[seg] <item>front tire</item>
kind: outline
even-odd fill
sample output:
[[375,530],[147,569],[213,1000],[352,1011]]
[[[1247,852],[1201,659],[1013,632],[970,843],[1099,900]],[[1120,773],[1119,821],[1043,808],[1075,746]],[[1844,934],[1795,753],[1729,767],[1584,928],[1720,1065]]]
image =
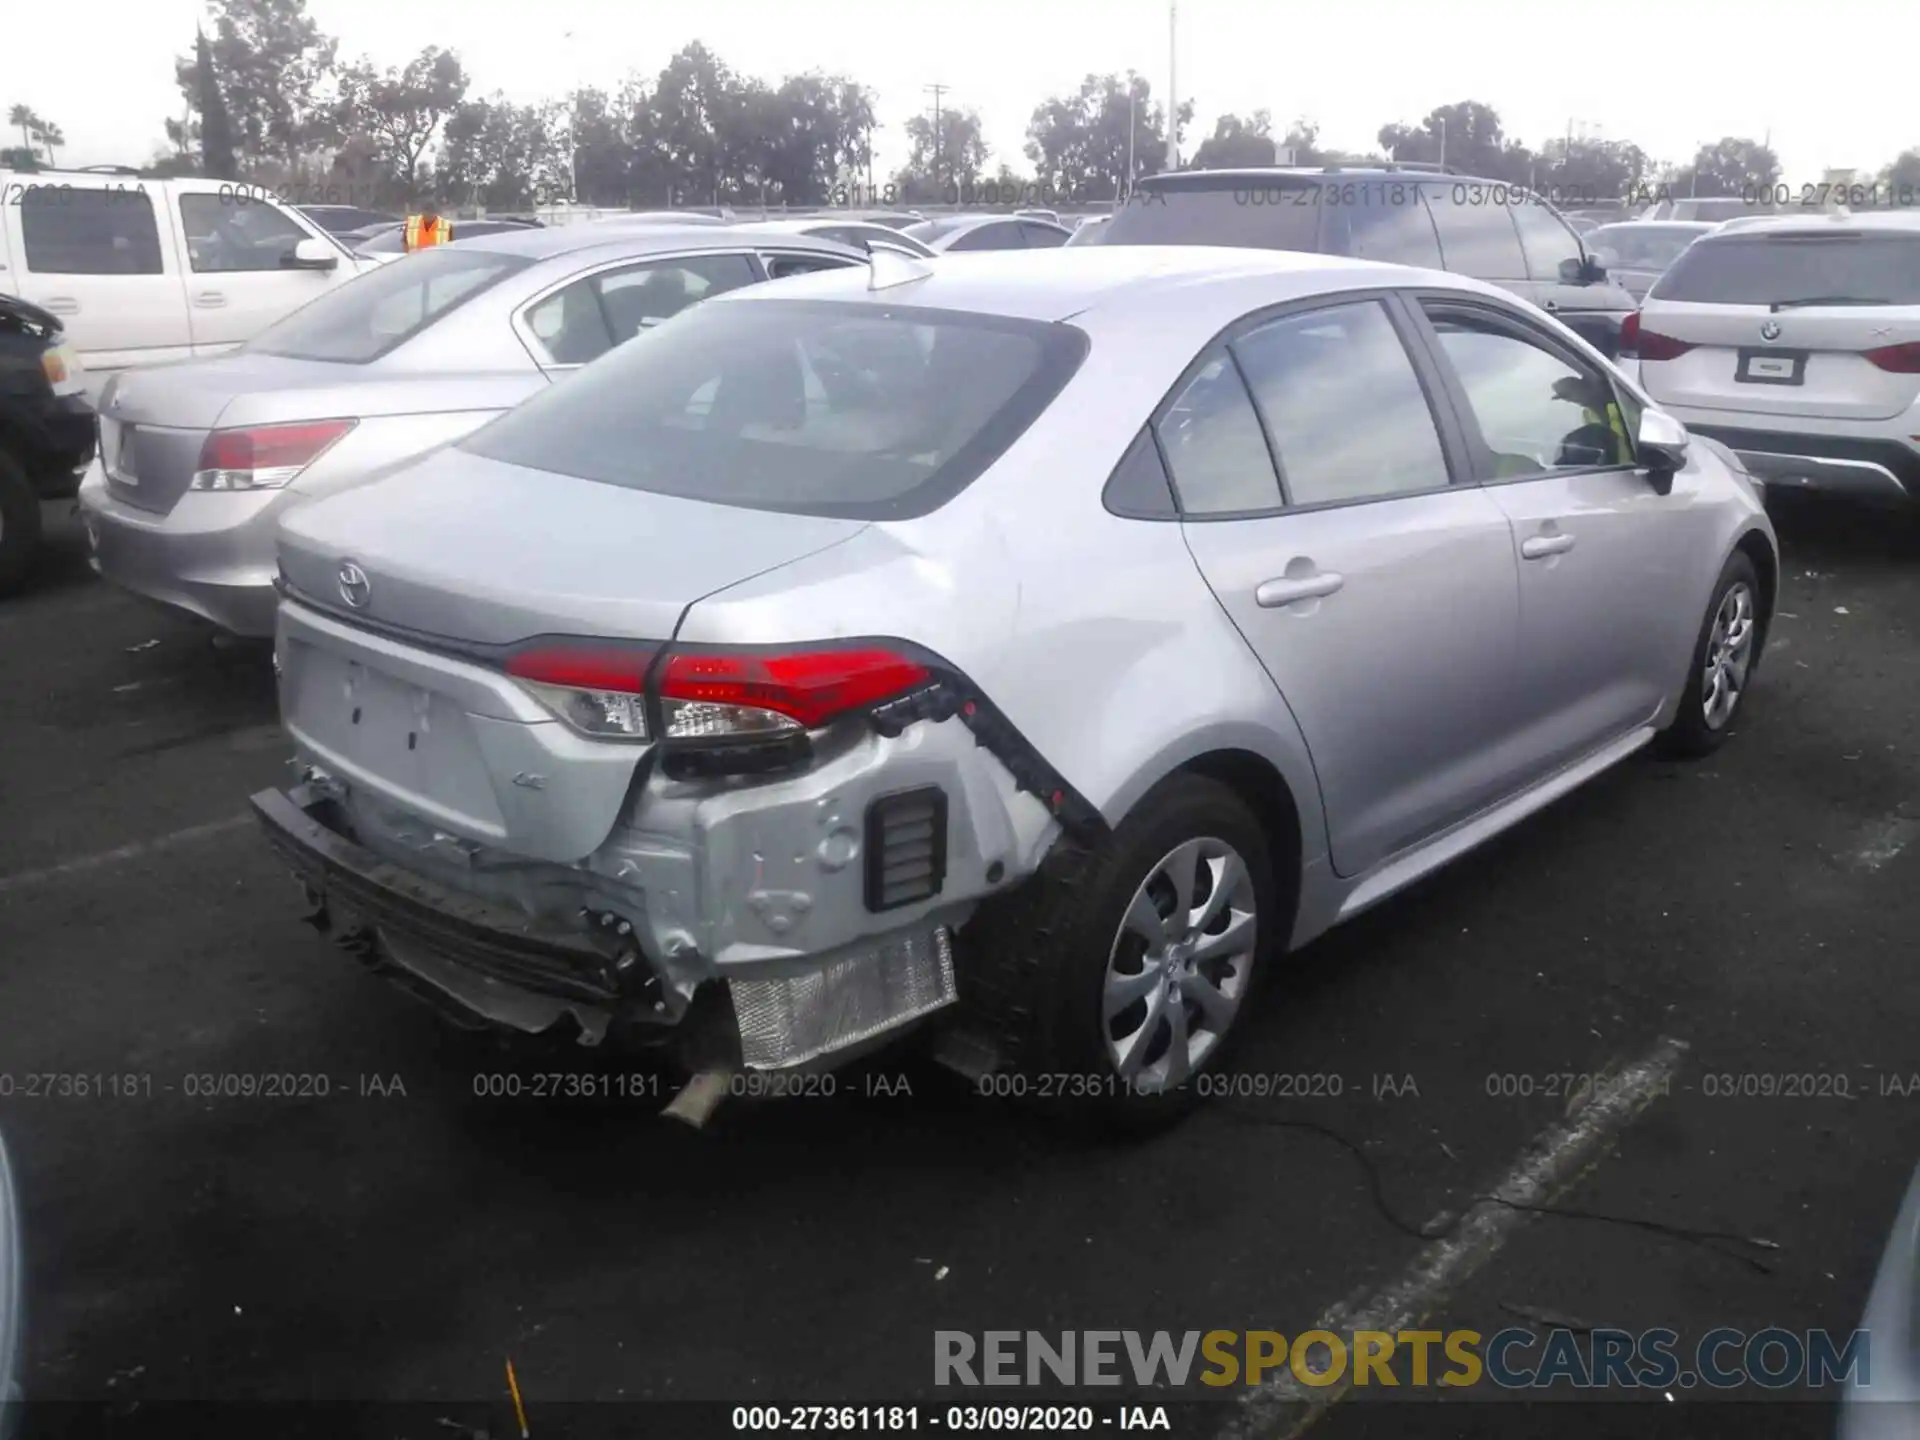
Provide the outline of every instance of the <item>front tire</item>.
[[1220,1070],[1240,1039],[1250,1001],[1290,927],[1272,862],[1273,848],[1260,822],[1233,791],[1211,778],[1179,774],[1153,790],[1107,839],[1090,848],[1064,839],[1029,884],[984,912],[964,937],[967,960],[963,996],[992,1022],[993,1038],[1012,1075],[1012,1090],[1103,1131],[1148,1132],[1179,1119],[1207,1094],[1207,1077]]
[[24,587],[33,573],[41,539],[41,519],[39,499],[23,470],[5,451],[0,451],[0,596],[12,595]]
[[1672,758],[1697,758],[1712,753],[1724,743],[1742,707],[1758,655],[1762,623],[1761,590],[1753,562],[1744,552],[1736,552],[1727,562],[1716,585],[1693,652],[1687,684],[1674,720],[1656,739],[1657,752]]

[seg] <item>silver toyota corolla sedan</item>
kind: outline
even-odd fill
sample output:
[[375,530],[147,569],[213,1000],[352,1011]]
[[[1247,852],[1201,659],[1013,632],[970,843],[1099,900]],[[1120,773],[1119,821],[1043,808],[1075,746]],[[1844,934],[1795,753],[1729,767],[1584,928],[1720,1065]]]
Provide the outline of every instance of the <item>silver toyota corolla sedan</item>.
[[710,295],[792,273],[866,261],[850,247],[756,226],[516,229],[414,254],[329,292],[229,355],[128,372],[110,380],[100,400],[101,449],[79,492],[96,570],[124,588],[201,616],[228,631],[262,638],[273,633],[274,528],[286,513],[459,436],[649,327]]
[[1689,436],[1571,331],[1491,286],[1450,275],[1286,252],[1099,246],[1077,255],[1024,252],[904,260],[732,294],[687,313],[468,437],[380,481],[287,517],[278,649],[285,723],[307,768],[299,786],[253,797],[264,827],[309,886],[314,920],[398,980],[468,1016],[598,1042],[612,1033],[689,1047],[705,1074],[834,1063],[937,1012],[949,1061],[1072,1077],[1071,1092],[1108,1117],[1165,1117],[1202,1092],[1275,958],[1465,852],[1652,742],[1683,755],[1712,750],[1739,714],[1766,636],[1779,564],[1757,490],[1721,445]]

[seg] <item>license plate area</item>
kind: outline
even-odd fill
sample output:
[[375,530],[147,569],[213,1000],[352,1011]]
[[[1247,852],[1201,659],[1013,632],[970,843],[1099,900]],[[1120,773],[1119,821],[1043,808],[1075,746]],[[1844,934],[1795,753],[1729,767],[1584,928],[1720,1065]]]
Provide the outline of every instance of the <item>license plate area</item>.
[[1804,385],[1808,351],[1742,349],[1738,353],[1735,378],[1738,383],[1789,386]]
[[110,478],[125,486],[137,487],[139,483],[137,460],[136,426],[124,424],[109,426],[103,422],[101,430],[102,462]]
[[387,673],[356,658],[288,636],[285,646],[283,701],[289,727],[302,742],[349,780],[383,795],[401,807],[471,834],[492,838],[504,832],[502,812],[476,735],[475,720],[453,698]]

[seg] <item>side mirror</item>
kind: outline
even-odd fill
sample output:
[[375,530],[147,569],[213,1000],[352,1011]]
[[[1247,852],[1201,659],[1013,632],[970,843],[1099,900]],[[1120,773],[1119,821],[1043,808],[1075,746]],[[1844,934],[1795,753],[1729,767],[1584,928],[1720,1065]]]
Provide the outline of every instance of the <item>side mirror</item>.
[[1663,494],[1670,492],[1673,474],[1684,466],[1689,444],[1689,436],[1683,424],[1673,417],[1653,408],[1643,409],[1636,439],[1636,449],[1641,462],[1647,469],[1657,491]]
[[298,241],[292,250],[283,255],[283,267],[321,271],[330,271],[338,266],[340,258],[338,252],[327,242],[317,238],[310,237]]

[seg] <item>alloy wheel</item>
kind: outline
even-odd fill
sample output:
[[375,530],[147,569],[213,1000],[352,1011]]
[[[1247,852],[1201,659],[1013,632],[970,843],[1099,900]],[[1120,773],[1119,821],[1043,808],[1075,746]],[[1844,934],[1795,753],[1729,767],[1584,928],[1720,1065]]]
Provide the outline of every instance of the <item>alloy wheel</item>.
[[1110,948],[1102,1010],[1108,1056],[1118,1076],[1137,1092],[1175,1090],[1202,1066],[1230,1029],[1248,990],[1257,939],[1257,892],[1244,860],[1230,843],[1204,836],[1181,843],[1151,867],[1130,901]]
[[1755,608],[1752,590],[1743,582],[1729,586],[1716,610],[1708,642],[1703,671],[1702,702],[1705,723],[1710,730],[1721,730],[1731,718],[1745,689],[1751,665],[1755,623]]

